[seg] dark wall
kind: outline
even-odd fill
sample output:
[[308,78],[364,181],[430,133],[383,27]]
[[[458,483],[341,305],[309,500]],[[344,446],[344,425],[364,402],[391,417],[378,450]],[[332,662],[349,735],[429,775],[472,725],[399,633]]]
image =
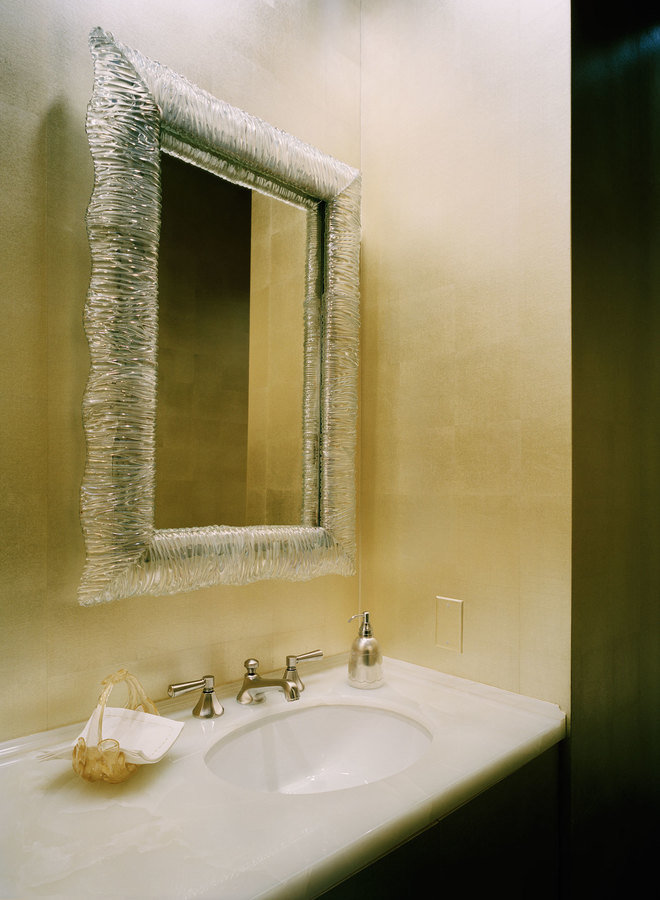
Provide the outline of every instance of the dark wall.
[[641,886],[650,871],[659,839],[660,787],[658,778],[660,702],[660,549],[660,368],[660,13],[634,3],[604,9],[604,3],[573,3],[572,168],[573,332],[573,505],[572,694],[570,778],[572,897],[642,896]]

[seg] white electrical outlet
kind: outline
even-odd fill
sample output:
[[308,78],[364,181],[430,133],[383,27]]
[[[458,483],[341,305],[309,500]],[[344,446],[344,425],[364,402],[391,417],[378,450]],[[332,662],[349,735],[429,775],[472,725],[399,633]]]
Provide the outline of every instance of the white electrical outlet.
[[463,635],[463,601],[439,596],[436,599],[436,645],[442,648],[456,652],[462,653]]

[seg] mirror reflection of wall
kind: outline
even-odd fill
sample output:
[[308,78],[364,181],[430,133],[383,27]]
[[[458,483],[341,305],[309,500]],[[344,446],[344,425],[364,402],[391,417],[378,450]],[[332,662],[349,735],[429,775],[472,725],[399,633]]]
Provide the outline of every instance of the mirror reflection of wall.
[[301,523],[302,491],[302,434],[304,322],[303,315],[306,257],[306,213],[300,209],[254,192],[252,206],[252,235],[249,410],[248,434],[247,525]]
[[222,525],[295,524],[300,522],[302,467],[302,439],[303,304],[305,285],[305,212],[287,204],[250,191],[162,153],[162,217],[159,262],[159,334],[155,518],[156,529]]

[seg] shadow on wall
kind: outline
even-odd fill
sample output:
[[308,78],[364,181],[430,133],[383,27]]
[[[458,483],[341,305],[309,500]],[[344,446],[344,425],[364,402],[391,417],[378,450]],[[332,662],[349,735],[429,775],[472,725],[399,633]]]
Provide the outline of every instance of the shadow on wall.
[[30,258],[41,258],[41,318],[45,343],[41,362],[45,370],[39,382],[48,386],[45,401],[48,419],[40,428],[41,434],[49,434],[44,478],[34,488],[47,490],[48,571],[52,585],[78,584],[84,560],[84,547],[79,511],[79,500],[86,455],[82,418],[82,402],[89,371],[89,352],[84,327],[84,308],[90,279],[91,261],[85,225],[85,213],[93,188],[93,167],[83,121],[75,121],[65,100],[59,98],[50,106],[42,124],[35,149],[35,159],[41,170],[40,195],[35,201],[43,232],[35,236],[38,244]]

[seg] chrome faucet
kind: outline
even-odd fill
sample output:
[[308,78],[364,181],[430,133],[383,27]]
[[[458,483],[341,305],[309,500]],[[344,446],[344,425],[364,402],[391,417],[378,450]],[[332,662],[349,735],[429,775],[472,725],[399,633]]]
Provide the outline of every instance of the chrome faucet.
[[168,685],[168,695],[173,698],[181,694],[189,692],[202,687],[202,692],[198,701],[193,710],[193,716],[201,718],[213,718],[221,716],[224,711],[222,706],[216,696],[214,686],[214,676],[210,675],[206,675],[201,679],[193,681]]
[[255,659],[249,659],[244,662],[246,671],[241,688],[237,696],[237,701],[243,704],[256,703],[261,702],[265,699],[260,692],[265,689],[278,689],[282,690],[288,702],[299,699],[301,693],[305,688],[297,670],[298,661],[321,658],[324,653],[319,649],[299,655],[287,655],[286,660],[286,667],[281,679],[271,679],[263,678],[256,672],[259,662]]
[[258,660],[251,658],[244,661],[246,671],[241,688],[236,698],[239,703],[246,704],[263,702],[264,698],[262,691],[272,689],[280,689],[283,693],[287,702],[298,700],[301,692],[295,682],[284,677],[280,679],[264,678],[256,672],[259,664]]

